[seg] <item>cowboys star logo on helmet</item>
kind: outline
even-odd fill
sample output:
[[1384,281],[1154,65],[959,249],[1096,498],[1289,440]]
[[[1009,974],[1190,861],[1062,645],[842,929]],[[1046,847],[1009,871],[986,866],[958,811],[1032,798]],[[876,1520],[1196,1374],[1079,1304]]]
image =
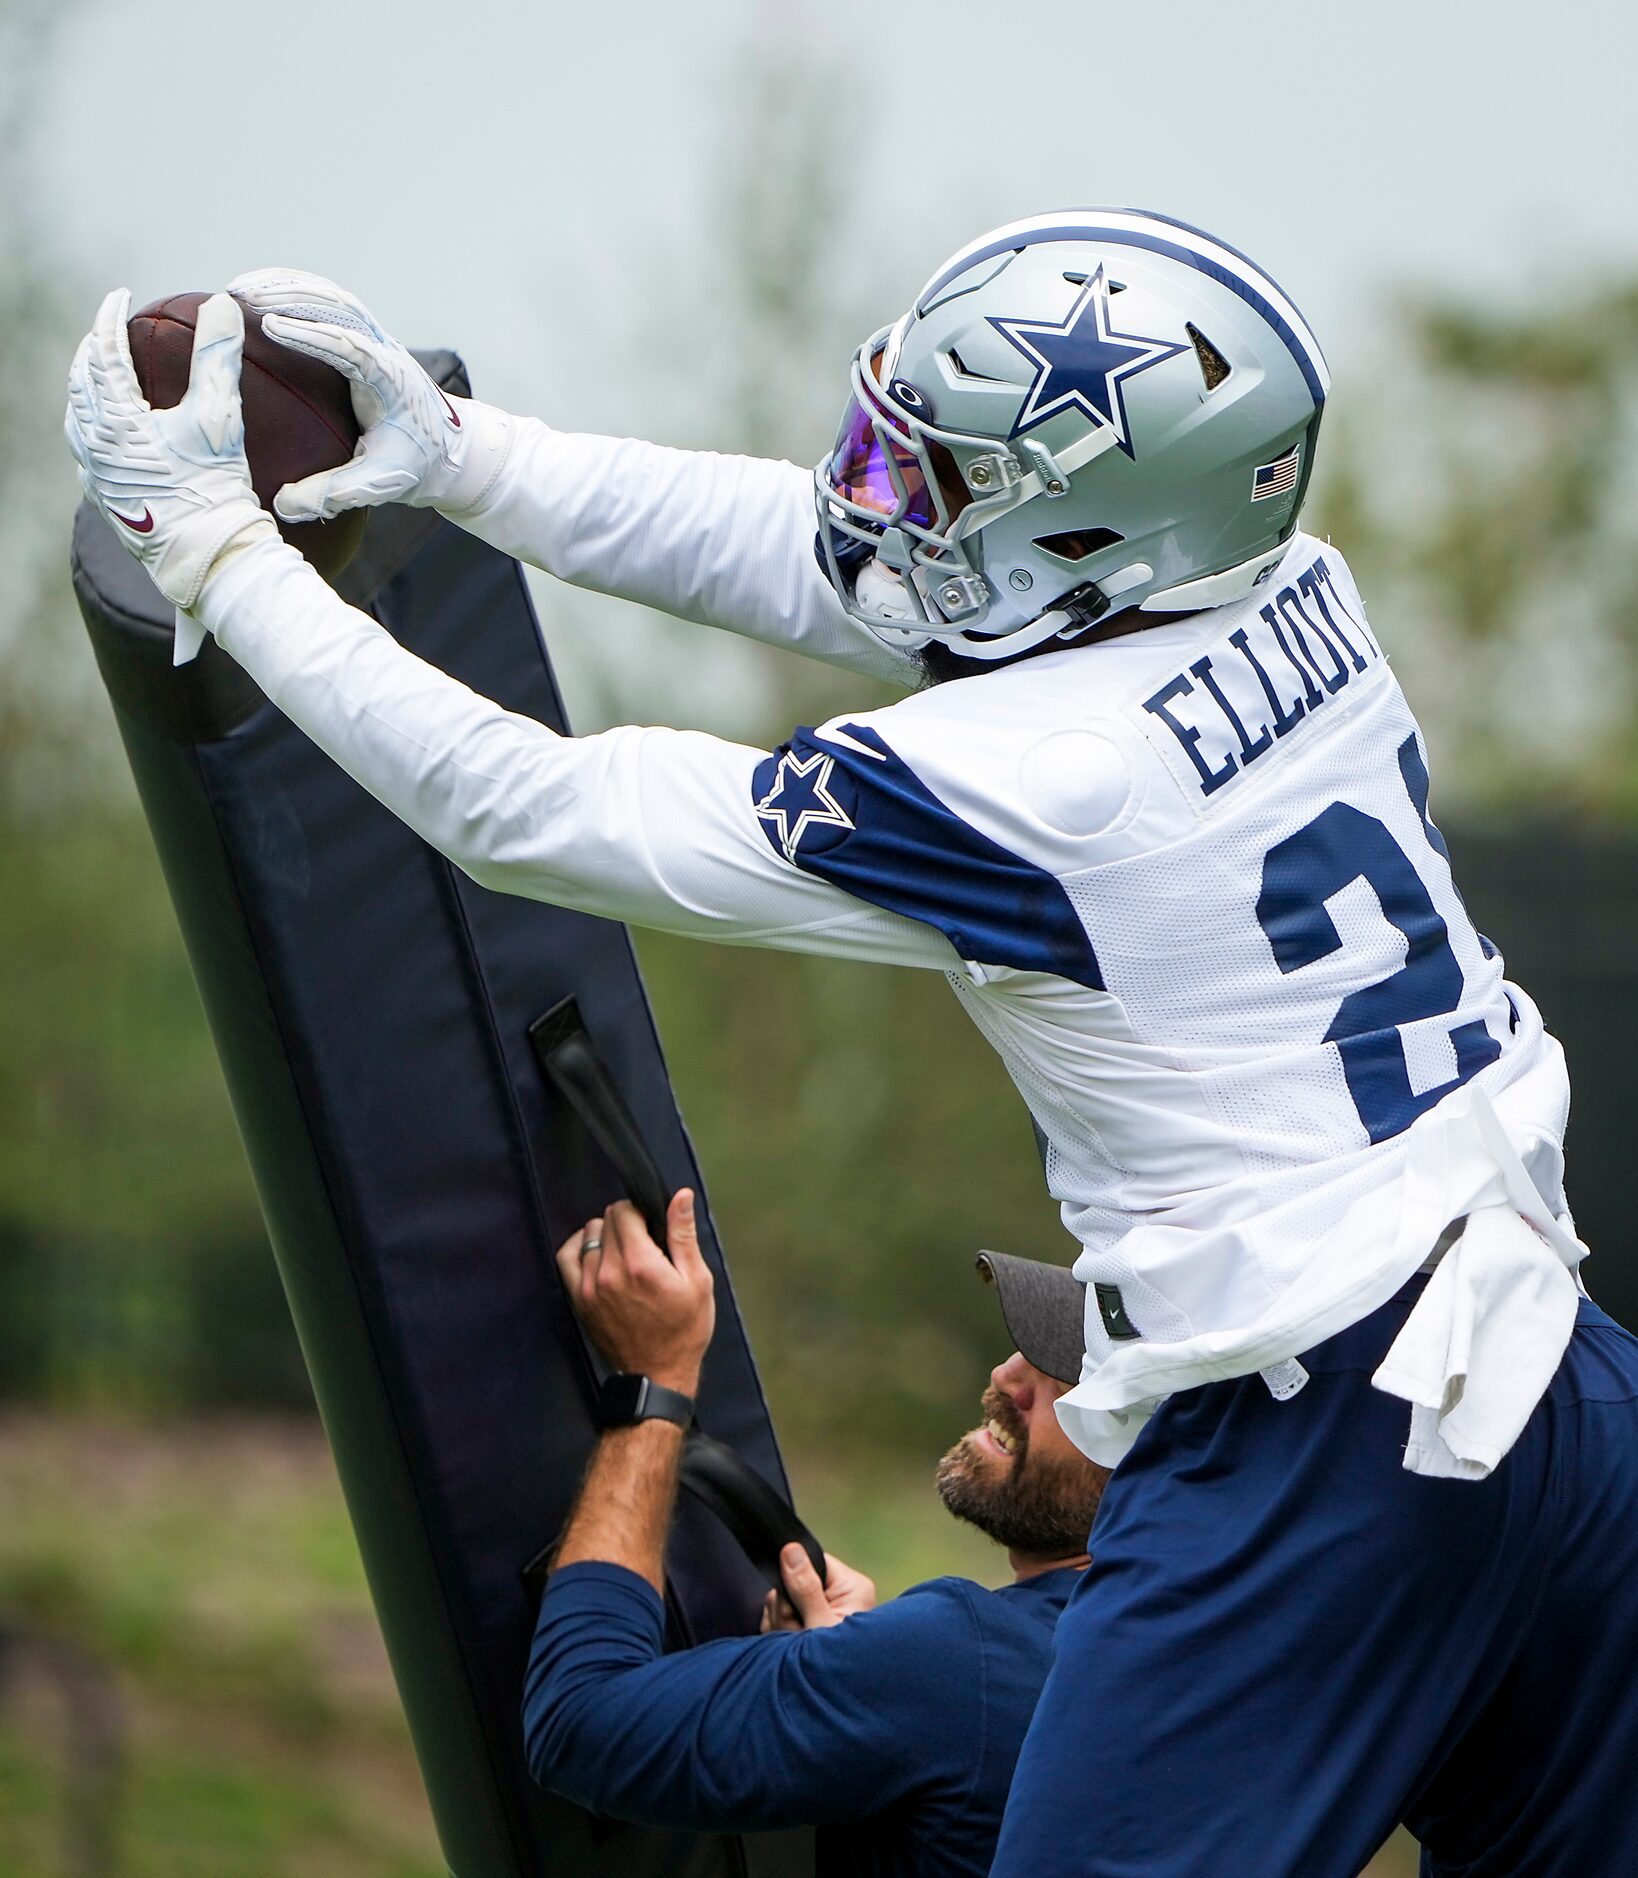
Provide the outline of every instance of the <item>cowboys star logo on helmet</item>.
[[1072,640],[1115,611],[1191,612],[1243,599],[1293,539],[1329,382],[1323,356],[1301,314],[1265,270],[1217,239],[1172,219],[1134,210],[1084,209],[1026,218],[979,237],[938,269],[907,313],[858,349],[837,443],[815,474],[819,560],[848,613],[893,648],[915,650],[938,640],[967,660],[1007,659],[1054,638]]
[[1189,348],[1184,342],[1157,340],[1113,329],[1110,313],[1110,292],[1100,265],[1063,322],[1057,323],[991,317],[991,322],[1037,366],[1037,375],[1012,430],[1013,437],[1071,406],[1113,428],[1119,448],[1132,455],[1123,390],[1125,380]]

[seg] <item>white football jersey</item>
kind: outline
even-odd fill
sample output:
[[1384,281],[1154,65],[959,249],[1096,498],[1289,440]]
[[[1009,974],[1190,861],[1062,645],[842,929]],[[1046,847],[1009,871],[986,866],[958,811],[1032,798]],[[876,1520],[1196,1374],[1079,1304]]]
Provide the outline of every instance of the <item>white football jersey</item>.
[[[351,772],[481,882],[615,917],[707,937],[941,969],[1014,1078],[1045,1140],[1047,1180],[1082,1251],[1075,1271],[1088,1286],[1086,1378],[1061,1407],[1067,1428],[1096,1459],[1118,1459],[1152,1401],[1178,1387],[1263,1369],[1278,1390],[1299,1387],[1286,1360],[1377,1307],[1430,1258],[1452,1224],[1491,1206],[1525,1235],[1501,1238],[1501,1260],[1546,1262],[1563,1281],[1580,1254],[1563,1212],[1561,1141],[1568,1100],[1561,1053],[1466,913],[1428,810],[1427,752],[1340,555],[1300,535],[1271,576],[1241,603],[969,676],[797,734],[771,754],[694,733],[633,727],[567,740],[475,696],[399,648],[277,543],[246,550],[211,585],[201,612],[266,690]],[[467,527],[564,577],[908,683],[916,668],[847,618],[815,564],[810,479],[790,466],[569,436],[521,422],[493,497]],[[1413,1445],[1435,1471],[1483,1471],[1506,1438],[1476,1385],[1472,1461],[1440,1465],[1436,1426],[1458,1404],[1485,1337],[1452,1368],[1449,1336],[1399,1391],[1433,1419]],[[1506,1422],[1540,1395],[1531,1375],[1504,1386]]]

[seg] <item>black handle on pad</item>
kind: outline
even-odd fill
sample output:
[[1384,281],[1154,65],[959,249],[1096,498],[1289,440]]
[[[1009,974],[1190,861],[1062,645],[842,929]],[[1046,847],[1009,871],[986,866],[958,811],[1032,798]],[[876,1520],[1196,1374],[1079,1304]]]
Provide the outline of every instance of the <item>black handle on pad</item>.
[[694,1427],[689,1430],[680,1460],[679,1485],[721,1519],[752,1563],[775,1585],[781,1582],[780,1551],[792,1541],[802,1544],[822,1584],[828,1576],[822,1547],[787,1501],[731,1448]]
[[[529,1027],[530,1042],[542,1070],[572,1106],[604,1154],[659,1245],[666,1246],[665,1225],[669,1196],[666,1183],[613,1077],[595,1047],[574,997],[554,1005]],[[792,1541],[802,1544],[822,1584],[827,1576],[823,1548],[787,1500],[734,1450],[692,1426],[686,1436],[678,1483],[720,1518],[753,1563],[775,1584],[780,1583],[779,1554]]]
[[538,1062],[551,1082],[561,1091],[611,1164],[628,1197],[637,1206],[657,1244],[666,1247],[665,1224],[669,1198],[665,1182],[609,1070],[595,1048],[575,1000],[571,996],[553,1006],[530,1026],[529,1037]]

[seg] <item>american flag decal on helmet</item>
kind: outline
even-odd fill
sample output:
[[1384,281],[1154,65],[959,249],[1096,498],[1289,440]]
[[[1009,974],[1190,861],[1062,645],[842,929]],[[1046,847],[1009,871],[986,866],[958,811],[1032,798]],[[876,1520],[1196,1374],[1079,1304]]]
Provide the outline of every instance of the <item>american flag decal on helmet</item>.
[[1251,500],[1255,502],[1280,496],[1290,492],[1297,483],[1301,444],[1294,445],[1286,454],[1272,462],[1255,468]]

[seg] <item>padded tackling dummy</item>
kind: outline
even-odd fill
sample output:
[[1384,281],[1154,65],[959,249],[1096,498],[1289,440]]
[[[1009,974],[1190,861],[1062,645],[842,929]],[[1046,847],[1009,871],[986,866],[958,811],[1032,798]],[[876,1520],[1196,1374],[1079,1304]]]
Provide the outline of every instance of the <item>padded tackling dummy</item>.
[[[184,933],[346,1497],[447,1860],[457,1878],[789,1878],[812,1871],[811,1834],[690,1837],[600,1821],[533,1788],[523,1759],[519,1707],[536,1601],[525,1568],[563,1527],[592,1441],[590,1364],[552,1261],[555,1244],[621,1192],[606,1129],[600,1147],[531,1049],[530,1025],[570,996],[667,1188],[699,1184],[627,933],[617,924],[482,890],[421,842],[300,734],[211,640],[193,665],[171,669],[172,612],[93,510],[82,507],[74,532],[73,579]],[[338,588],[418,653],[509,708],[567,728],[519,566],[428,511],[377,510]],[[681,1500],[666,1569],[673,1645],[753,1630],[766,1582],[729,1529],[735,1508],[706,1482]],[[698,1402],[700,1426],[789,1499],[773,1430],[701,1191],[701,1238],[717,1279],[718,1318]],[[446,352],[423,361],[448,389],[467,391],[460,361]]]

